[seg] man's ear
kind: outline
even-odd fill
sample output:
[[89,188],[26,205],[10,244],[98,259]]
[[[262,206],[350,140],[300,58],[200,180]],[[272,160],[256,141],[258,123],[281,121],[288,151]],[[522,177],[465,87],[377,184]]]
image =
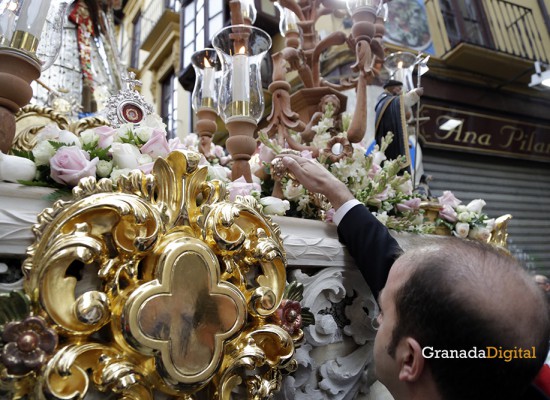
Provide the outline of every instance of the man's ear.
[[422,348],[418,342],[412,337],[406,337],[401,340],[396,353],[400,360],[399,381],[414,382],[420,378],[424,370],[425,360],[422,354]]

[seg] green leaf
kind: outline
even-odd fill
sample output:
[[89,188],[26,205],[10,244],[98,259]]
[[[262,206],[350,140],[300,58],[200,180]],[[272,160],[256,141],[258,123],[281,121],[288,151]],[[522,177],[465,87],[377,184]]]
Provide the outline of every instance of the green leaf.
[[29,159],[32,161],[34,161],[34,156],[32,152],[33,151],[26,151],[11,149],[13,150],[11,150],[13,154],[19,157],[21,157]]
[[13,291],[9,293],[0,293],[0,326],[4,326],[8,322],[21,320],[30,314],[30,300],[24,292],[19,290],[17,291]]

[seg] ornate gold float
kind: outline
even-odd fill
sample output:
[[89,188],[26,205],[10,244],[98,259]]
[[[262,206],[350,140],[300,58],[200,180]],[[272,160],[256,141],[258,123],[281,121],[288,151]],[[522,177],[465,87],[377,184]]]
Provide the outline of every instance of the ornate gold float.
[[[136,171],[114,183],[108,180],[83,179],[73,191],[73,200],[60,200],[40,214],[33,229],[37,240],[29,249],[23,268],[25,293],[30,300],[31,318],[7,324],[12,353],[2,359],[0,389],[18,398],[24,396],[65,399],[82,398],[90,391],[114,393],[124,399],[152,399],[157,392],[184,399],[228,399],[238,393],[238,398],[267,399],[280,387],[282,375],[295,369],[294,346],[304,336],[301,330],[286,330],[276,312],[283,300],[286,281],[286,260],[278,226],[265,216],[253,197],[240,197],[234,202],[227,201],[225,187],[218,181],[206,181],[207,169],[198,165],[200,155],[190,152],[173,152],[165,159],[157,159],[151,175]],[[27,360],[33,351],[40,351],[41,357],[31,363]]]

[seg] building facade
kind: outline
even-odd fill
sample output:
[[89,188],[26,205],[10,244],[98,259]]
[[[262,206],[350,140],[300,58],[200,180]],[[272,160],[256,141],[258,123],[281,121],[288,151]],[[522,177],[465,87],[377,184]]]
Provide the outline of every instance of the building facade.
[[[385,38],[387,54],[398,51],[429,54],[429,72],[414,81],[426,89],[420,105],[420,141],[423,151],[425,173],[432,178],[430,185],[433,195],[441,195],[443,190],[450,190],[465,203],[480,197],[487,201],[486,211],[491,217],[509,213],[514,216],[509,224],[509,248],[528,268],[550,275],[550,236],[545,234],[550,226],[550,213],[547,208],[550,191],[549,165],[550,157],[550,90],[537,81],[546,72],[550,61],[549,0],[482,0],[436,0],[416,1],[394,0],[388,3],[389,9]],[[193,52],[209,46],[212,34],[229,22],[229,2],[142,0],[130,0],[125,4],[120,36],[123,58],[143,82],[143,93],[157,108],[167,124],[171,135],[183,137],[195,128],[190,99],[194,83],[194,73],[189,61]],[[272,1],[256,1],[258,16],[255,25],[269,32],[274,41],[273,53],[282,46],[276,11]],[[322,63],[323,76],[336,79],[348,75],[353,56],[343,48],[325,56]],[[346,19],[324,16],[316,25],[320,34],[336,29],[349,29]],[[369,116],[372,112],[373,102],[381,88],[373,86],[369,91]],[[457,121],[454,128],[443,130],[439,127],[448,120]],[[373,137],[373,123],[370,119],[366,137]],[[269,63],[266,67],[265,88],[270,83]],[[219,121],[219,138],[223,140],[223,124]],[[353,94],[348,103],[353,104]]]

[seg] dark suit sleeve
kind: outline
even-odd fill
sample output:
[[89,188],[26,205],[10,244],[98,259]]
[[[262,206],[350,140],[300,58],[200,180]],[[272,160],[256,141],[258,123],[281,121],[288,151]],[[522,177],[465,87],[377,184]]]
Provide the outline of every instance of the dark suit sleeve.
[[402,252],[397,242],[390,234],[387,228],[377,220],[365,206],[359,204],[348,211],[338,226],[338,232],[339,240],[345,245],[354,259],[356,264],[371,290],[376,300],[380,291],[385,285],[389,271],[394,261]]

